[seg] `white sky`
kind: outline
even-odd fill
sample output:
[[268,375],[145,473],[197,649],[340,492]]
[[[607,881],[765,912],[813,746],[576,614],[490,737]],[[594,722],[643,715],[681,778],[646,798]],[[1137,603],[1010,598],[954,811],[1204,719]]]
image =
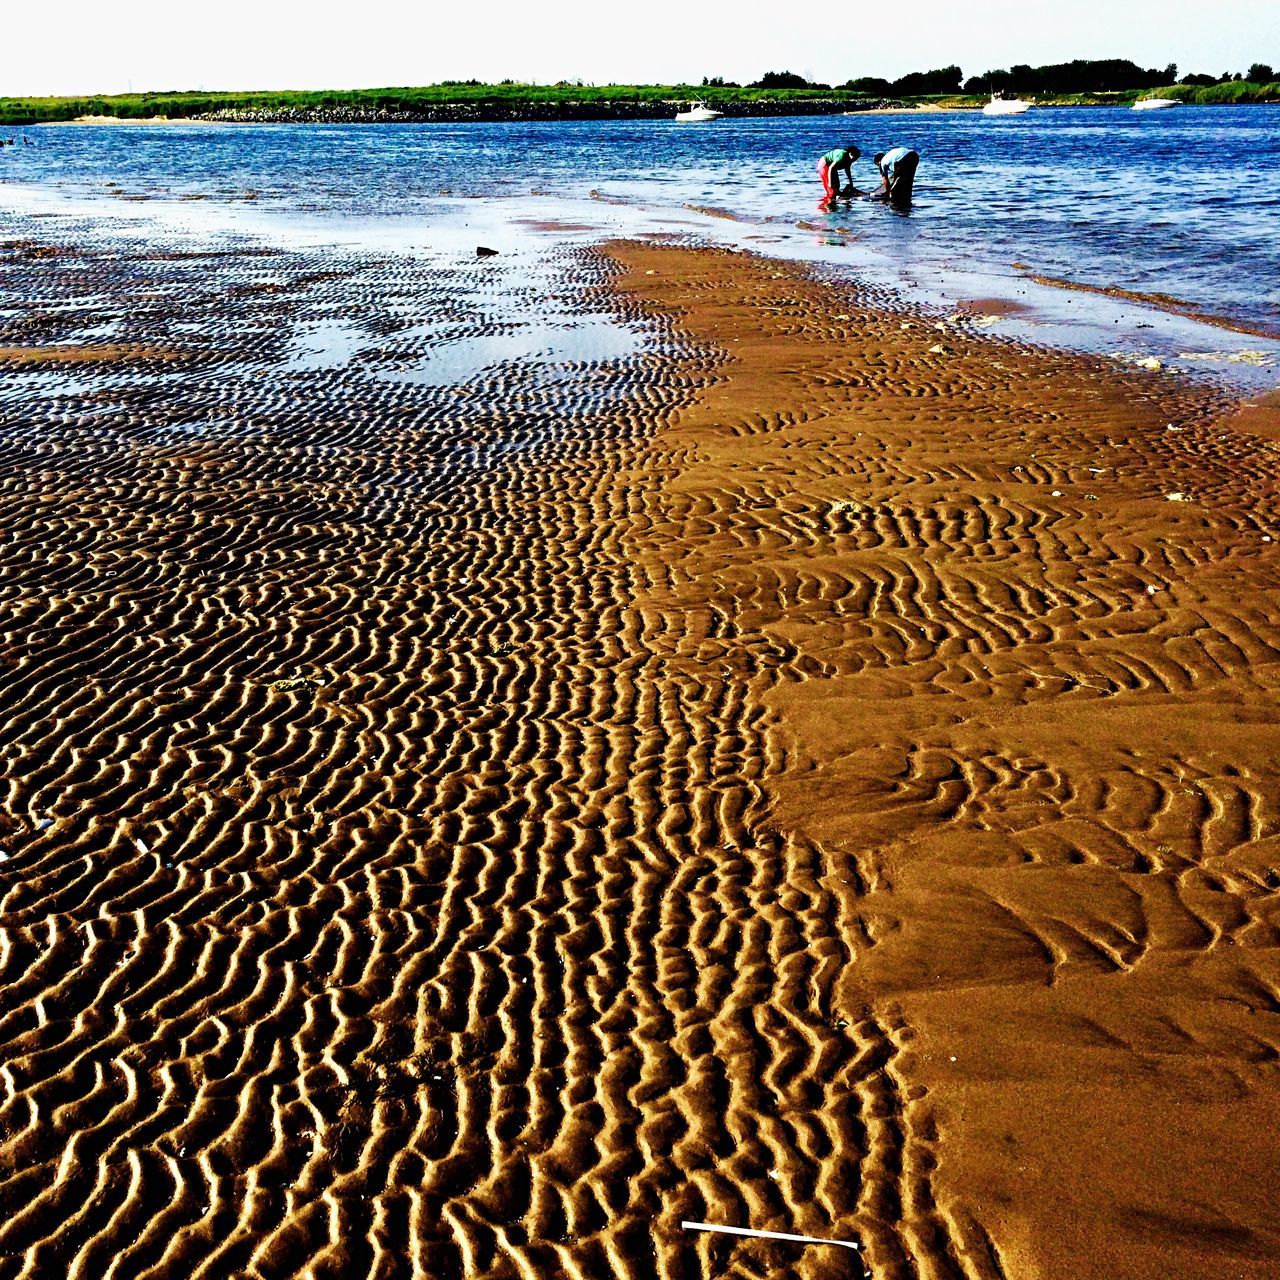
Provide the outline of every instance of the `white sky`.
[[770,70],[792,70],[834,84],[861,75],[895,76],[957,62],[968,76],[1015,62],[1037,64],[1078,58],[1127,57],[1147,67],[1178,63],[1182,71],[1243,71],[1255,60],[1280,66],[1280,0],[855,0],[680,0],[623,7],[610,0],[355,0],[228,0],[191,4],[176,0],[62,0],[55,5],[13,5],[3,22],[0,96],[173,89],[336,88],[429,84],[444,79],[553,81],[579,77],[589,83],[695,83],[715,74],[746,82]]

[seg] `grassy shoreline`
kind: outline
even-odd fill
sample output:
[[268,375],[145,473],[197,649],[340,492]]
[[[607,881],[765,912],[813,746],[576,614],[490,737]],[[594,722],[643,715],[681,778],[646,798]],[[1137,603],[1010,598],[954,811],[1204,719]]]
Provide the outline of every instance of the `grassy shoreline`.
[[[74,97],[0,98],[0,127],[71,121],[89,116],[123,119],[347,119],[394,122],[427,121],[623,118],[664,118],[689,100],[702,100],[729,115],[793,115],[876,109],[891,106],[958,110],[979,108],[987,99],[974,94],[880,99],[849,90],[724,88],[681,85],[542,86],[517,84],[480,85],[447,83],[421,87],[334,91],[174,92]],[[1127,106],[1142,97],[1161,96],[1195,104],[1231,104],[1280,101],[1280,84],[1261,85],[1233,82],[1205,87],[1177,85],[1162,89],[1062,95],[1037,100],[1042,107],[1094,105]]]

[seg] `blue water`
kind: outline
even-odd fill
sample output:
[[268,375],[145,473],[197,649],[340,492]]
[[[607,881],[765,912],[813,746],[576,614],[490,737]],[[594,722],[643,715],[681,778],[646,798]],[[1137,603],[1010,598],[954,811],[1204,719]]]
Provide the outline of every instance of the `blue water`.
[[[681,126],[667,121],[394,126],[46,126],[25,131],[35,144],[0,150],[0,194],[21,188],[79,196],[209,197],[209,204],[240,203],[246,191],[256,193],[255,210],[389,220],[419,216],[448,197],[501,197],[503,205],[526,200],[542,214],[557,201],[614,200],[617,208],[666,212],[678,226],[685,206],[715,207],[752,226],[756,239],[798,237],[797,224],[832,228],[826,243],[855,245],[894,263],[914,281],[958,270],[1008,279],[1019,263],[1035,273],[1185,299],[1214,314],[1280,329],[1280,106],[1184,108],[1150,115],[1115,109],[1042,110],[1003,120],[962,113],[719,121],[713,125]],[[867,201],[830,216],[817,213],[816,155],[848,140],[868,154],[894,144],[912,145],[923,155],[915,207],[905,218]],[[855,168],[855,181],[872,186],[873,170],[866,159]]]

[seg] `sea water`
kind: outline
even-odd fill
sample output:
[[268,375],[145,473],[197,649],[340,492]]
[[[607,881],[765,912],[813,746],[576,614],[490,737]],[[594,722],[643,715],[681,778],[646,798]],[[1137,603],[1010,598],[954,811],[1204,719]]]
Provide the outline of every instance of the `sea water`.
[[[716,240],[868,274],[940,306],[988,296],[1018,301],[1040,316],[1045,339],[1098,349],[1118,346],[1136,359],[1149,350],[1254,366],[1278,362],[1280,343],[1219,331],[1124,301],[1100,302],[1036,287],[1032,275],[1177,299],[1186,309],[1280,335],[1280,106],[1191,107],[1151,114],[1112,108],[1043,109],[1000,120],[969,112],[723,120],[704,126],[662,121],[389,125],[207,125],[51,126],[6,130],[19,144],[0,150],[0,208],[109,212],[143,222],[160,219],[195,231],[285,227],[314,241],[354,232],[374,242],[469,245],[481,234],[500,239],[499,249],[527,248],[532,224],[563,241],[652,232]],[[816,157],[845,141],[857,143],[866,155],[901,143],[922,153],[915,205],[906,217],[864,200],[830,213],[819,211]],[[854,167],[854,181],[870,188],[876,177],[867,158]]]

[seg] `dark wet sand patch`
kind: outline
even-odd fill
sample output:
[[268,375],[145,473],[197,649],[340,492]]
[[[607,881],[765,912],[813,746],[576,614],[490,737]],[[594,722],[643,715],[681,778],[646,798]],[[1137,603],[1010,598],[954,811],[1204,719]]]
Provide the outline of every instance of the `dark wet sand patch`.
[[749,221],[743,215],[730,209],[716,206],[708,206],[693,204],[686,204],[681,207],[706,216],[726,220],[740,222]]
[[525,226],[538,231],[551,233],[556,232],[590,232],[599,231],[598,227],[590,224],[561,221],[550,219],[514,219],[515,224]]
[[1031,305],[1010,299],[992,297],[988,298],[966,299],[957,304],[957,309],[961,314],[977,316],[1019,316],[1033,313],[1035,308]]
[[0,366],[34,368],[79,365],[169,364],[194,359],[193,352],[139,343],[111,343],[95,345],[0,346]]

